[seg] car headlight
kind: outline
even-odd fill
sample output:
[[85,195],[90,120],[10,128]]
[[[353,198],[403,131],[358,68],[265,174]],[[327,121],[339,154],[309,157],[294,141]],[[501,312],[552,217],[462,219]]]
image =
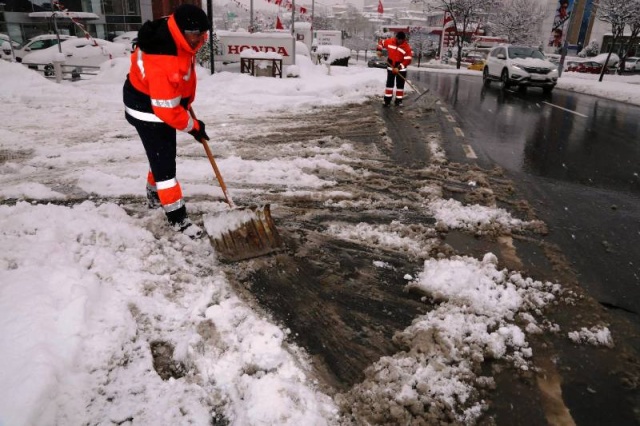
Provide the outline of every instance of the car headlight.
[[517,70],[525,71],[523,67],[519,65],[515,64],[512,64],[512,68],[519,69]]

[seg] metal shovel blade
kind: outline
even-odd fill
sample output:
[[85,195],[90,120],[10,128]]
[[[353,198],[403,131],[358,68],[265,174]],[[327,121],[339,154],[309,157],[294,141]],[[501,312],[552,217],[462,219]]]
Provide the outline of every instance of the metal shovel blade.
[[216,250],[219,259],[224,262],[235,262],[274,253],[283,249],[283,241],[276,228],[270,210],[270,205],[266,204],[262,209],[255,206],[228,211],[214,217],[205,219],[205,225],[212,244]]

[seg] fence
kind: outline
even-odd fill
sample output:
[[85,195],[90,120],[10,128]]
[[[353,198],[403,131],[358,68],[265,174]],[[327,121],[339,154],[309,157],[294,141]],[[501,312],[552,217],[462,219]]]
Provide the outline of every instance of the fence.
[[50,63],[48,64],[25,64],[28,68],[39,72],[48,78],[55,79],[57,83],[63,80],[76,81],[83,79],[83,76],[95,76],[100,68],[99,66],[83,66],[69,65],[57,63]]

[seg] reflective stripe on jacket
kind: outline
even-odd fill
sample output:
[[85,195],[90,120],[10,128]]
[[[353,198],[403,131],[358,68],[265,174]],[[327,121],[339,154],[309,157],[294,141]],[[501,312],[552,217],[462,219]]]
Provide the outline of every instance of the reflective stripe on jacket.
[[386,48],[388,57],[390,68],[397,67],[402,70],[406,68],[412,61],[412,51],[410,45],[405,41],[397,45],[397,39],[394,37],[380,41],[377,47],[378,52]]
[[157,22],[153,28],[153,37],[146,45],[140,42],[131,55],[130,71],[124,90],[125,111],[131,116],[142,121],[157,122],[161,121],[180,131],[188,132],[198,126],[188,110],[195,97],[196,88],[195,55],[200,46],[195,49],[191,48],[178,28],[173,15],[161,22]]

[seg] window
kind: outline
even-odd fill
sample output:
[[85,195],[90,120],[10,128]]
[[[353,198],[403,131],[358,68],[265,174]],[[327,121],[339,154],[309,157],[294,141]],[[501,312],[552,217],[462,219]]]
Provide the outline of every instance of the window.
[[509,55],[508,56],[515,59],[518,58],[530,58],[545,59],[544,55],[538,50],[534,48],[524,47],[510,47],[508,50]]

